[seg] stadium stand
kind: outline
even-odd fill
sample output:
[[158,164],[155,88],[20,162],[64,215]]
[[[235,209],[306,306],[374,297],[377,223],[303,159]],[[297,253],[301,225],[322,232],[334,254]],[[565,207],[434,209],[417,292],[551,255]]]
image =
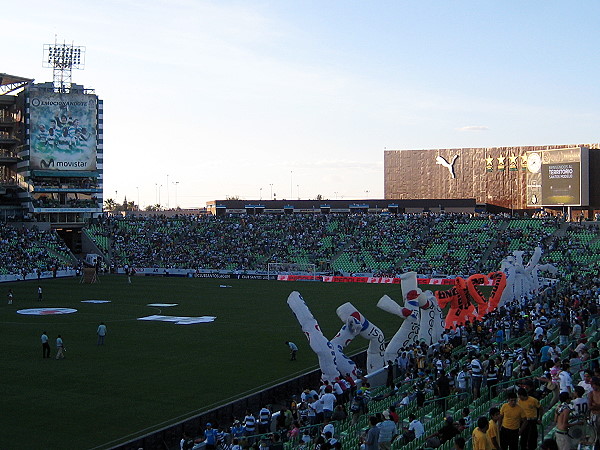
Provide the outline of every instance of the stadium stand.
[[75,266],[75,260],[70,251],[54,231],[41,231],[34,228],[14,228],[0,222],[0,275],[17,275],[22,276],[28,273],[40,271],[49,271]]
[[[576,268],[592,274],[600,262],[600,243],[598,226],[593,223],[569,224],[553,218],[514,218],[490,215],[473,217],[459,214],[402,214],[398,215],[300,215],[277,216],[269,215],[215,217],[211,216],[167,218],[108,218],[97,224],[90,225],[85,231],[115,267],[183,268],[193,270],[206,269],[240,271],[266,271],[268,263],[292,263],[315,264],[318,272],[346,275],[356,273],[383,276],[413,271],[425,276],[462,275],[493,271],[499,269],[501,260],[515,250],[522,250],[526,261],[537,245],[543,248],[542,263],[554,264],[565,273],[570,273]],[[570,252],[561,251],[566,246]]]
[[[372,415],[379,424],[395,409],[397,437],[392,444],[393,449],[454,448],[453,438],[440,442],[434,439],[441,428],[448,425],[472,447],[471,434],[479,416],[487,416],[490,408],[502,406],[507,392],[523,387],[540,400],[543,410],[537,439],[552,438],[556,396],[551,384],[558,372],[545,366],[544,354],[549,352],[547,344],[553,343],[551,360],[565,361],[600,377],[597,322],[600,291],[600,233],[597,223],[565,223],[552,218],[513,218],[493,215],[473,217],[454,214],[420,214],[416,215],[369,215],[253,216],[150,218],[106,218],[84,230],[115,266],[237,270],[264,270],[269,262],[313,263],[321,272],[391,274],[414,270],[425,275],[465,275],[499,269],[501,260],[514,250],[524,250],[526,262],[537,245],[543,249],[542,263],[551,263],[559,268],[561,281],[538,295],[503,307],[483,319],[446,332],[442,341],[429,347],[417,344],[405,349],[394,365],[394,387],[377,386],[369,389],[369,378],[362,378],[355,387],[340,380],[339,414],[331,424],[320,419],[318,406],[304,400],[302,392],[294,392],[285,404],[273,405],[271,426],[262,434],[238,428],[235,420],[243,421],[243,417],[231,417],[231,423],[216,423],[222,448],[231,448],[235,437],[243,448],[267,447],[293,449],[362,448]],[[68,250],[55,233],[0,225],[0,271],[16,273],[72,263]],[[479,355],[485,376],[480,394],[472,390],[470,365]],[[424,433],[415,438],[405,429],[412,414],[424,425]],[[353,414],[354,389],[359,389],[368,401],[366,410]],[[193,449],[203,446],[203,429],[185,430]],[[564,343],[559,335],[559,324],[566,321],[572,334]],[[307,386],[308,392],[315,391],[319,403],[326,386]],[[580,382],[580,369],[569,372],[574,385]],[[534,339],[534,329],[542,327],[542,339]],[[506,340],[497,340],[498,329],[506,333]],[[333,427],[332,437],[323,432]],[[581,325],[581,334],[572,331]],[[466,390],[459,386],[466,381]],[[499,382],[493,383],[495,373]]]

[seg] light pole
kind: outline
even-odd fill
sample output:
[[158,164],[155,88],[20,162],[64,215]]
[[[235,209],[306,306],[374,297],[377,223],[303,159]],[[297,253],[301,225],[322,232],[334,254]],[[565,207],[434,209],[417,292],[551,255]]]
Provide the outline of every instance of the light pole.
[[293,171],[290,171],[290,201],[293,197]]
[[259,190],[259,200],[262,200],[262,189],[264,188],[260,187]]
[[155,204],[158,204],[158,183],[155,183]]
[[366,197],[368,200],[369,196],[369,192],[371,192],[369,190],[365,190]]
[[160,204],[161,200],[160,200],[162,184],[160,184],[158,188],[158,206],[160,210]]
[[299,184],[297,184],[297,190],[298,200],[300,200],[300,197]]
[[338,192],[336,191],[334,192],[335,196],[335,199],[339,198],[338,197]]
[[136,187],[137,193],[137,207],[139,211],[141,209],[139,197],[139,186]]
[[169,209],[169,175],[167,174],[166,176],[167,182],[166,186],[167,192],[167,209]]
[[178,186],[179,182],[177,181],[172,183],[175,185],[175,208],[178,208],[177,191]]
[[273,183],[270,183],[270,200],[274,199],[273,198]]

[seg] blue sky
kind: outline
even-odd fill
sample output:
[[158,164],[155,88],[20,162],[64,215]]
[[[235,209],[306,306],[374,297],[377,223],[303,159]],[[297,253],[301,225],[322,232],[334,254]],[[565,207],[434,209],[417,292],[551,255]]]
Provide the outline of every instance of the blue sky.
[[1,72],[51,82],[52,71],[42,67],[42,44],[67,41],[86,47],[86,70],[73,72],[74,81],[91,88],[105,101],[105,198],[140,200],[142,207],[159,201],[165,206],[199,207],[209,200],[238,195],[244,199],[268,198],[272,192],[279,198],[381,198],[383,194],[383,149],[406,149],[598,143],[600,93],[597,25],[599,1],[238,1],[172,0],[80,2],[58,0],[52,3],[31,0],[26,11],[0,17],[0,26],[9,40],[3,47]]

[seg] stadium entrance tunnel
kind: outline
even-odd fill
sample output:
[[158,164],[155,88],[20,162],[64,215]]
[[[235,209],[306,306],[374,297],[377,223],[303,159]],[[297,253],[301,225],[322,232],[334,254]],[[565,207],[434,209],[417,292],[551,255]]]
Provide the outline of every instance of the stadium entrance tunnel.
[[80,254],[82,251],[82,227],[59,227],[54,229],[70,250],[74,254]]

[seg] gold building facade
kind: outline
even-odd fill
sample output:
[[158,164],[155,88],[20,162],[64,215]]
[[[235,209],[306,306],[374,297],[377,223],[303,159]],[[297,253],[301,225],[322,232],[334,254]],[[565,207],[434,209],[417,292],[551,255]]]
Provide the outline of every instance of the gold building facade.
[[[479,204],[489,204],[508,209],[522,210],[527,208],[527,152],[566,148],[581,147],[599,149],[598,144],[586,145],[529,146],[511,147],[439,149],[425,150],[393,150],[384,152],[384,193],[386,199],[474,199]],[[590,151],[590,202],[600,196],[592,194],[598,188],[593,180],[593,168],[595,159]]]

